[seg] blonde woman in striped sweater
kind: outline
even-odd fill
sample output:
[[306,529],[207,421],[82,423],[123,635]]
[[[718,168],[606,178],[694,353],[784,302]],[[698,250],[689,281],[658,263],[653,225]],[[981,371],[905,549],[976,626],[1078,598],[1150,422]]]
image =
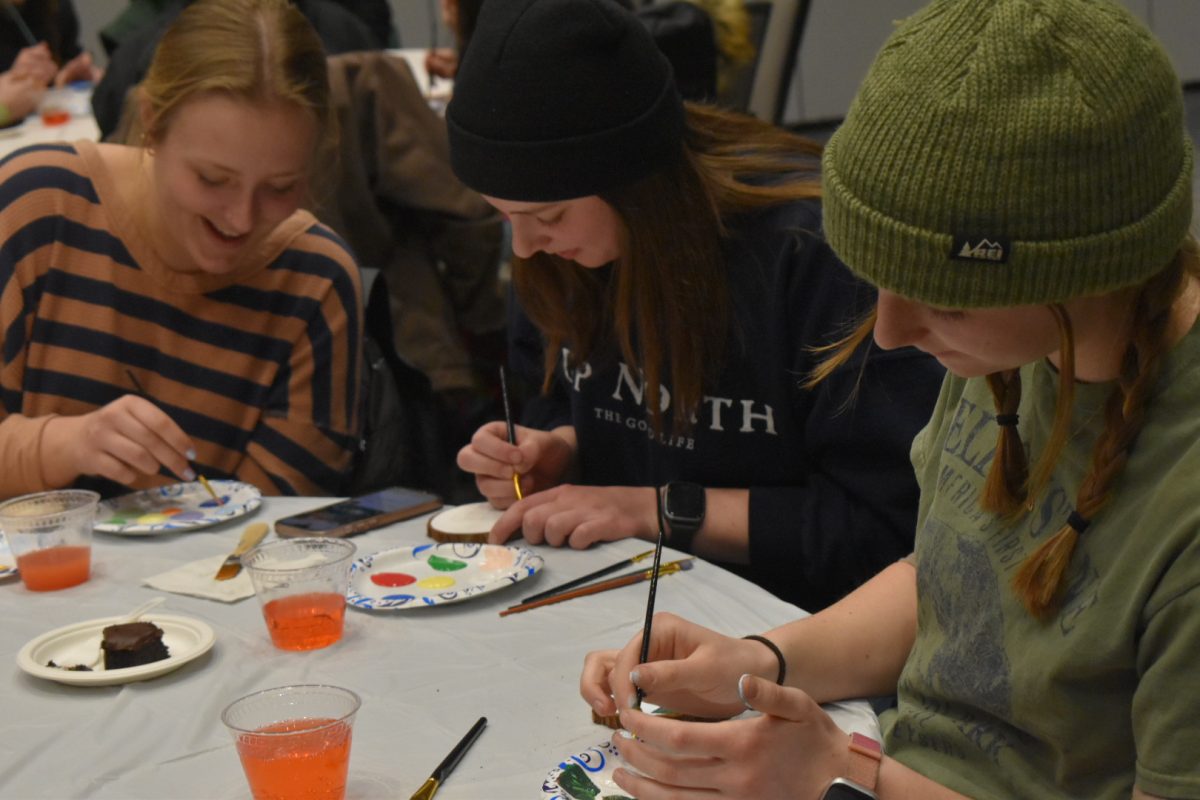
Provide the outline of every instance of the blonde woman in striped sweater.
[[339,239],[302,210],[309,168],[329,141],[324,53],[310,25],[285,0],[202,0],[189,7],[162,40],[139,98],[144,145],[135,147],[79,142],[27,148],[0,164],[0,497],[67,485],[88,485],[108,493],[193,478],[193,465],[210,477],[236,478],[255,484],[268,494],[328,493],[339,489],[357,431],[361,320],[357,266]]

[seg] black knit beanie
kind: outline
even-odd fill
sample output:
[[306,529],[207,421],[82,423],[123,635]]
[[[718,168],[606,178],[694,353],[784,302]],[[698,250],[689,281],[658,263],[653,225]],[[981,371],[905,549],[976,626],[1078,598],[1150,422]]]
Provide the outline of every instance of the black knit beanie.
[[488,196],[523,202],[551,202],[598,194],[647,176],[680,156],[685,117],[669,64],[639,20],[612,0],[485,0],[470,45],[456,76],[453,96],[446,113],[453,170],[466,185]]

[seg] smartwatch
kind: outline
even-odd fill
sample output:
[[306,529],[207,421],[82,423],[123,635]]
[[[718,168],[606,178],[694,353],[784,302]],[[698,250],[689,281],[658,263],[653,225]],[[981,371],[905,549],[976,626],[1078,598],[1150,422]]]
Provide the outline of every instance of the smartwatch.
[[878,800],[875,792],[882,759],[882,749],[880,743],[859,733],[852,733],[849,740],[850,758],[848,769],[848,777],[841,777],[834,779],[821,796],[821,800]]
[[672,481],[667,484],[662,495],[662,513],[669,526],[668,544],[673,548],[691,553],[693,538],[704,522],[706,506],[706,496],[704,487],[699,484],[681,481]]

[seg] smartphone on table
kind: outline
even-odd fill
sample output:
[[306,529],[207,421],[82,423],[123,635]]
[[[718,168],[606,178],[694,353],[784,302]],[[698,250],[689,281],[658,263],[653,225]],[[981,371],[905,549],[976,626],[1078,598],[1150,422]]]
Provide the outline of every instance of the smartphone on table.
[[276,533],[282,538],[319,536],[348,537],[395,522],[418,516],[442,507],[443,501],[436,495],[418,490],[400,487],[392,487],[353,498],[277,520],[275,524]]

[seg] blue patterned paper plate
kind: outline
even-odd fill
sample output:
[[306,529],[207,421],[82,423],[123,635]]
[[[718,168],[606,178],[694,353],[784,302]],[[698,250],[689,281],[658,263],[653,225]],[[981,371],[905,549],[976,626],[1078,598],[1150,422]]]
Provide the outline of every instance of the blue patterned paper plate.
[[[597,800],[634,800],[612,780],[613,771],[624,764],[617,750],[609,740],[565,759],[549,772],[543,782],[541,793],[537,796],[541,800],[584,800],[591,797]],[[565,779],[564,772],[570,773]]]
[[95,530],[119,535],[142,536],[162,534],[207,527],[241,517],[256,510],[262,503],[261,492],[253,485],[235,481],[213,480],[209,483],[224,502],[218,505],[199,482],[177,483],[135,492],[101,502],[97,510]]
[[373,611],[405,610],[458,602],[505,588],[537,573],[545,563],[542,557],[523,547],[482,544],[449,543],[431,544],[387,550],[360,558],[352,564],[347,602],[357,608]]

